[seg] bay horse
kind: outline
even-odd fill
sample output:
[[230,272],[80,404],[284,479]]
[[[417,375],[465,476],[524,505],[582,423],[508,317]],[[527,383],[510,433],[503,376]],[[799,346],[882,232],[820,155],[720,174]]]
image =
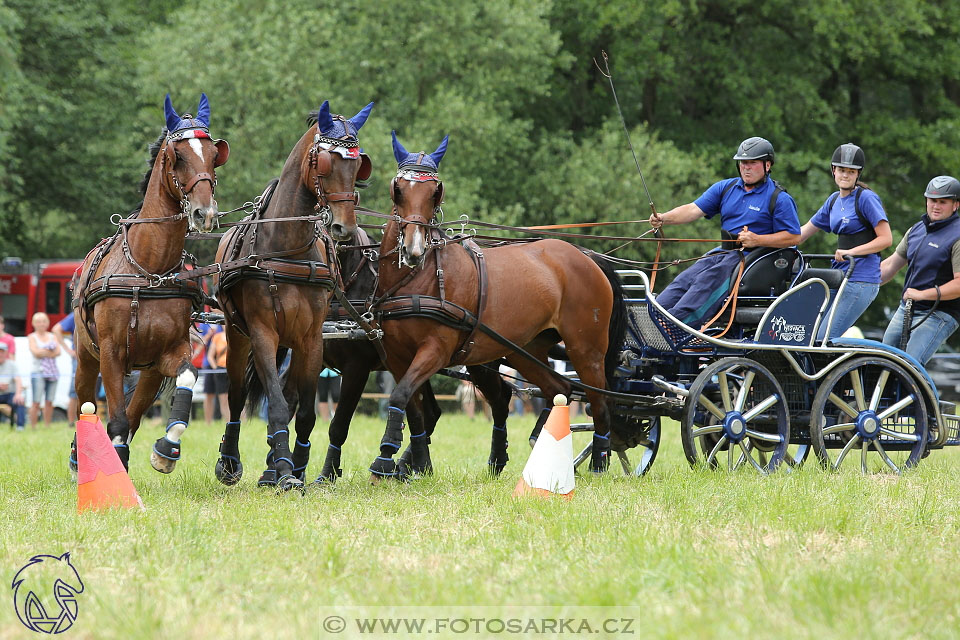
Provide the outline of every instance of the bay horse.
[[[342,448],[348,436],[349,426],[363,393],[370,372],[386,369],[381,356],[373,341],[331,339],[324,342],[324,364],[341,372],[340,398],[328,429],[329,443],[322,468],[315,482],[319,484],[334,482],[342,473],[340,466]],[[337,248],[343,280],[342,288],[346,298],[359,313],[363,313],[376,290],[379,254],[364,230],[360,227],[351,243],[339,244]],[[442,412],[429,381],[422,386],[419,402],[411,402],[409,419],[421,421],[428,441]],[[415,469],[410,467],[412,452],[409,448],[402,459],[407,474],[425,473],[430,470],[429,460],[421,461],[421,465]],[[332,302],[329,320],[349,320],[351,315],[336,302]]]
[[[243,474],[238,444],[241,414],[246,399],[254,408],[265,395],[268,402],[268,469],[260,476],[260,485],[276,485],[279,490],[302,489],[310,438],[316,419],[315,406],[317,379],[323,364],[323,325],[337,278],[335,242],[348,242],[356,232],[357,180],[368,179],[372,163],[359,147],[357,133],[369,116],[372,102],[350,119],[331,113],[328,100],[308,116],[309,127],[291,151],[272,192],[270,187],[253,216],[224,234],[215,259],[224,273],[215,279],[218,298],[225,313],[228,348],[227,356],[229,420],[226,424],[215,473],[223,484],[234,485]],[[294,411],[297,418],[295,448],[290,448],[288,424]],[[282,381],[277,368],[288,350],[292,352],[287,375]]]
[[[399,379],[389,399],[388,415],[379,455],[369,467],[374,477],[396,476],[399,468],[393,458],[402,444],[405,410],[413,392],[442,367],[452,364],[478,365],[503,358],[551,399],[557,393],[570,394],[570,382],[555,375],[546,363],[549,349],[561,341],[583,384],[604,390],[616,364],[625,329],[626,316],[621,286],[613,269],[598,255],[588,254],[568,243],[551,239],[482,249],[462,240],[451,240],[440,229],[438,215],[445,191],[437,169],[447,147],[447,136],[433,153],[408,153],[393,134],[393,150],[399,169],[389,188],[394,212],[386,226],[380,248],[379,282],[374,307],[380,321],[389,370]],[[591,470],[602,471],[609,465],[610,419],[603,394],[587,388],[595,425]],[[494,418],[491,460],[506,460],[507,396],[489,398]],[[427,454],[424,434],[412,420],[410,434],[414,466]],[[491,332],[523,348],[537,360],[531,361],[491,336]]]
[[[176,114],[169,93],[164,104],[166,125],[151,148],[151,166],[141,182],[142,204],[129,218],[119,221],[119,230],[110,238],[104,239],[87,255],[75,282],[75,306],[78,361],[75,382],[78,403],[95,402],[95,386],[98,372],[102,376],[109,417],[107,431],[124,466],[128,465],[129,445],[139,427],[143,412],[152,404],[165,377],[177,379],[166,435],[155,441],[150,464],[163,474],[172,472],[180,455],[180,438],[188,424],[197,369],[191,365],[190,325],[192,309],[202,307],[204,296],[196,281],[178,278],[184,267],[184,242],[187,231],[210,232],[217,223],[218,208],[214,195],[217,168],[227,162],[230,147],[225,140],[213,140],[209,133],[210,108],[206,94],[201,94],[196,116]],[[123,376],[134,369],[142,371],[129,405],[124,399]],[[75,468],[76,456],[71,456],[71,468]]]

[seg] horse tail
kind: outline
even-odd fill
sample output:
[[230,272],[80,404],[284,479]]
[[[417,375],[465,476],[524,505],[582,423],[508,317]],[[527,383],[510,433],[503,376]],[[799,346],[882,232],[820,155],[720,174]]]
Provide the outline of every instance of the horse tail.
[[[247,398],[248,412],[253,415],[258,415],[261,406],[267,396],[265,388],[256,370],[254,363],[253,353],[251,349],[248,359],[244,377],[244,386]],[[289,350],[287,347],[279,347],[276,354],[276,365],[279,370],[286,357]],[[285,375],[281,377],[281,386]]]
[[614,263],[601,254],[588,251],[587,255],[600,267],[610,284],[613,295],[613,306],[609,323],[608,338],[608,345],[604,360],[604,369],[608,387],[618,364],[622,346],[625,338],[627,325],[627,311],[623,291],[622,282],[616,273]]

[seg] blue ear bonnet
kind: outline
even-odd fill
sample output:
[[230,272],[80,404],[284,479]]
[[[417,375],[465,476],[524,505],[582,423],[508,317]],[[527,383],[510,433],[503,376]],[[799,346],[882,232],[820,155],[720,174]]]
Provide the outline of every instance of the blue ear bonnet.
[[166,128],[170,134],[187,129],[201,129],[208,132],[209,126],[210,111],[208,99],[205,93],[202,93],[199,102],[196,116],[186,113],[181,117],[173,108],[169,92],[166,96],[164,105]]
[[410,165],[413,165],[437,172],[439,171],[439,164],[443,157],[447,149],[449,135],[445,136],[436,150],[432,153],[421,152],[419,153],[411,153],[406,150],[398,140],[395,131],[392,131],[392,139],[394,155],[400,169]]
[[318,111],[317,118],[318,131],[323,136],[328,138],[339,139],[347,138],[358,139],[358,131],[366,121],[374,104],[370,103],[354,116],[348,119],[339,116],[335,116],[330,113],[329,101],[325,100]]

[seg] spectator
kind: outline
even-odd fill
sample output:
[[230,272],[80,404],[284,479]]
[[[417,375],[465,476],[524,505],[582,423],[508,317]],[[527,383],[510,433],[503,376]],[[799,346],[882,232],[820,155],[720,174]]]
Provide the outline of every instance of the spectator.
[[229,386],[229,380],[226,372],[227,344],[225,332],[221,325],[212,325],[206,336],[206,365],[208,369],[205,376],[204,385],[204,411],[205,421],[209,424],[214,420],[214,402],[216,401],[220,409],[221,418],[226,420],[229,414],[227,390]]
[[0,340],[0,404],[10,405],[12,413],[11,428],[13,424],[13,417],[16,421],[16,429],[23,432],[25,424],[25,412],[23,390],[23,385],[15,361],[10,357],[9,348],[6,342]]
[[3,316],[0,316],[0,341],[8,346],[9,357],[13,358],[16,352],[16,348],[14,336],[5,332],[4,328],[5,322]]
[[381,394],[386,394],[387,397],[378,399],[378,410],[380,418],[385,419],[387,416],[387,409],[389,397],[396,385],[394,377],[388,371],[379,371],[376,375],[377,384],[380,390]]
[[317,392],[318,398],[318,412],[322,420],[325,422],[330,421],[331,411],[328,401],[332,403],[332,411],[335,412],[339,401],[341,382],[341,376],[338,371],[328,368],[324,368],[319,375],[318,380]]
[[[75,340],[74,334],[75,330],[74,312],[71,312],[53,327],[52,331],[64,352],[70,356],[72,361],[72,370],[71,377],[69,381],[69,397],[67,413],[69,424],[75,424],[78,418],[77,407],[78,402],[75,387],[75,376],[77,365],[77,359],[76,352],[73,347]],[[69,341],[66,340],[66,336],[69,336]]]
[[472,419],[475,414],[475,410],[478,393],[474,384],[467,380],[461,380],[460,384],[455,394],[456,398],[460,403],[463,411],[467,417]]
[[49,427],[52,421],[53,401],[56,391],[59,374],[56,359],[61,350],[55,335],[49,331],[50,323],[49,317],[45,313],[39,312],[33,315],[31,321],[34,331],[28,335],[29,346],[34,359],[31,378],[32,396],[32,403],[30,409],[30,420],[31,428],[36,428],[42,398],[44,424]]

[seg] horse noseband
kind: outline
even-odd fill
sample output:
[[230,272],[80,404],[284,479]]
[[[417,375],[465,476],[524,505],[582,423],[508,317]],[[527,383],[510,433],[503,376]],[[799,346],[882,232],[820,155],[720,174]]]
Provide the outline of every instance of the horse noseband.
[[205,180],[211,183],[212,190],[216,185],[216,178],[209,173],[205,172],[201,172],[194,175],[186,184],[181,187],[184,194],[189,194],[199,181]]

